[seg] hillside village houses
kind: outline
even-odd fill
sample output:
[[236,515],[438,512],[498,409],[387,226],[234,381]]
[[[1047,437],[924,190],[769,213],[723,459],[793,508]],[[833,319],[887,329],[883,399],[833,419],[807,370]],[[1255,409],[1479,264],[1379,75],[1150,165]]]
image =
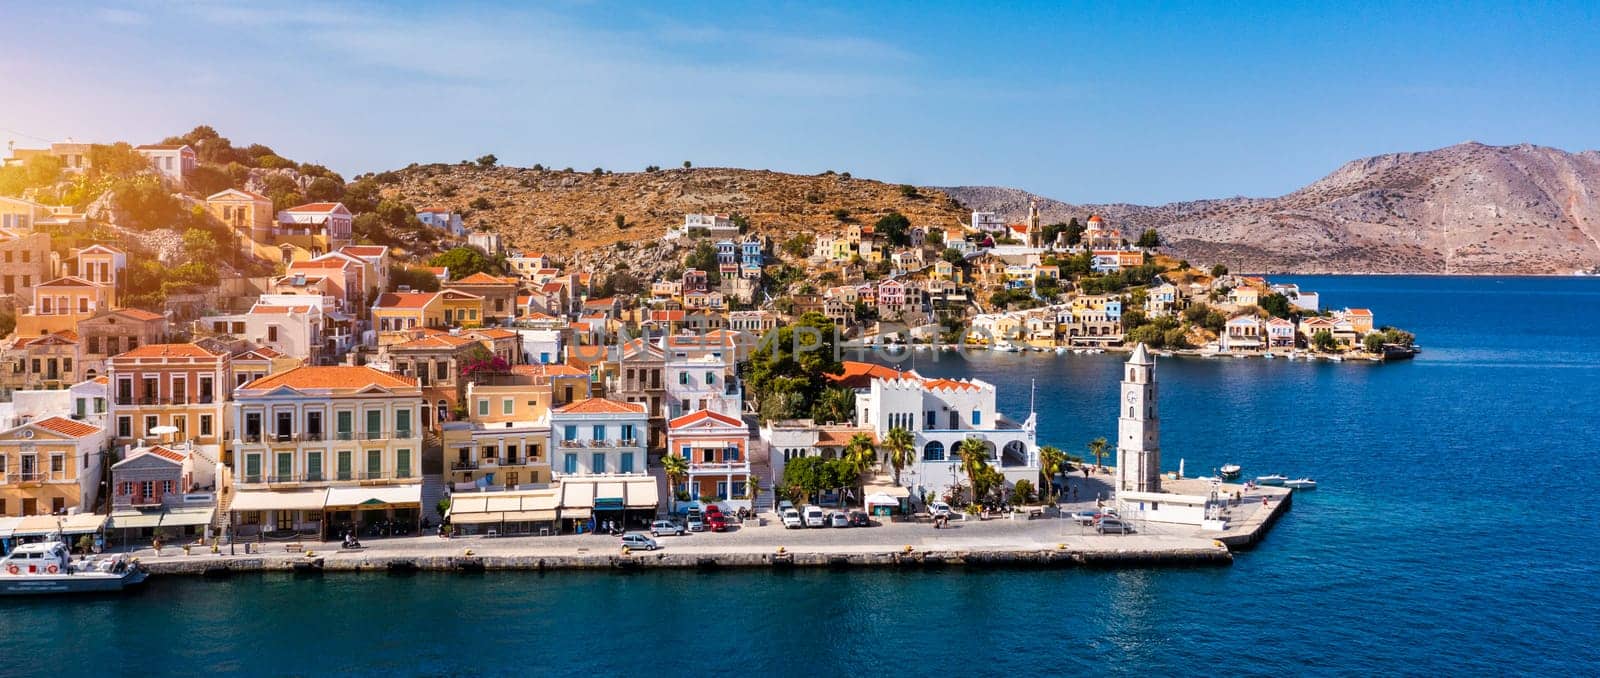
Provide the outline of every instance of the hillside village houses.
[[[156,536],[263,541],[413,534],[447,520],[455,534],[542,534],[644,526],[665,511],[714,502],[728,511],[771,509],[788,463],[803,457],[837,458],[863,437],[880,447],[896,428],[912,434],[915,455],[898,483],[874,471],[865,481],[876,510],[907,511],[964,483],[957,450],[964,440],[979,440],[1008,487],[1040,475],[1036,417],[1031,410],[1016,420],[997,410],[998,391],[1025,385],[943,379],[852,361],[826,381],[855,397],[845,421],[764,420],[740,369],[761,337],[814,311],[839,324],[843,339],[870,340],[902,330],[928,343],[955,343],[951,329],[969,327],[1018,348],[1115,348],[1126,342],[1128,316],[1175,319],[1200,302],[1225,315],[1218,350],[1302,350],[1322,331],[1347,348],[1375,329],[1371,310],[1352,308],[1323,313],[1316,292],[1237,276],[1158,278],[1135,294],[1080,289],[1066,266],[1069,257],[1087,257],[1093,270],[1112,273],[1143,267],[1153,259],[1099,216],[1090,218],[1079,242],[1050,241],[1035,208],[1022,223],[975,211],[969,224],[919,223],[896,237],[853,220],[798,247],[744,232],[733,214],[687,214],[662,240],[680,251],[703,241],[715,250],[715,265],[642,280],[633,289],[611,290],[605,274],[563,267],[560,255],[512,251],[492,273],[417,264],[402,250],[358,241],[347,204],[321,200],[274,211],[272,200],[240,185],[194,199],[200,213],[238,236],[238,253],[268,264],[273,273],[258,280],[225,280],[226,298],[201,297],[195,315],[128,305],[129,255],[112,242],[55,242],[49,230],[82,216],[26,200],[0,197],[0,303],[15,309],[16,327],[0,349],[0,519],[29,520],[17,534],[34,539],[60,527],[147,542]],[[507,251],[499,233],[463,228],[461,210],[435,204],[415,211],[421,224],[493,255]],[[137,149],[176,191],[197,168],[193,148],[148,145]],[[62,159],[68,173],[86,169],[88,145],[60,144],[12,154],[11,164],[41,152]],[[1271,293],[1284,294],[1299,311],[1289,318],[1269,317],[1257,307]],[[996,291],[1034,307],[1014,310],[990,300]],[[681,457],[686,476],[667,478],[665,458]],[[807,271],[785,294],[775,279]],[[439,286],[413,290],[417,271]]]

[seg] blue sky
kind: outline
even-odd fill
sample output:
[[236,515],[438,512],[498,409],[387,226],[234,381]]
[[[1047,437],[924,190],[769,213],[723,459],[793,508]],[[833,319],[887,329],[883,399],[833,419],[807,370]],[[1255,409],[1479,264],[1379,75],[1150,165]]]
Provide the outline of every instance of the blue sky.
[[1010,185],[1073,202],[1157,202],[1237,195],[1276,196],[1316,179],[1348,160],[1379,153],[1429,149],[1469,140],[1500,144],[1528,142],[1576,150],[1600,147],[1600,2],[1550,3],[1515,10],[1489,5],[1084,2],[1007,4],[926,2],[656,3],[569,2],[445,8],[396,4],[159,2],[152,4],[65,4],[0,1],[0,137],[25,146],[56,139],[152,141],[205,122],[237,142],[265,142],[287,157],[326,164],[348,175],[418,162],[455,161],[493,152],[506,164],[637,170],[649,164],[756,167],[804,173],[833,169],[897,183]]

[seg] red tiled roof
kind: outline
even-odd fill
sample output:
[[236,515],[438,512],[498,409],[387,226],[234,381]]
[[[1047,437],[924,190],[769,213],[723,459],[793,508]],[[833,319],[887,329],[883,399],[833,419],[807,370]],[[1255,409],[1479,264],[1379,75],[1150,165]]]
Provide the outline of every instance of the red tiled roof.
[[1368,309],[1362,308],[1351,308],[1346,311],[1347,315],[1354,315],[1371,316],[1372,312]]
[[387,247],[378,245],[354,245],[343,247],[338,251],[359,257],[373,257],[386,255],[389,251]]
[[569,377],[588,376],[588,372],[583,369],[562,363],[552,363],[548,364],[532,364],[516,365],[511,367],[511,373],[534,376],[557,377]]
[[31,423],[34,426],[75,438],[83,437],[101,431],[100,427],[58,416],[53,417]]
[[930,390],[979,390],[979,386],[969,382],[941,378],[937,379],[928,379],[923,381],[924,387]]
[[192,358],[211,358],[220,355],[198,344],[192,343],[174,344],[147,344],[114,356],[113,359],[124,358],[148,358],[169,357]]
[[848,388],[863,388],[869,385],[873,379],[921,379],[920,375],[910,371],[904,372],[880,365],[853,361],[842,361],[843,373],[836,375],[832,374],[824,375],[827,380]]
[[732,417],[710,410],[700,410],[679,417],[668,422],[668,428],[679,428],[700,422],[709,419],[727,426],[744,427],[743,422]]
[[131,308],[112,310],[110,314],[120,315],[142,321],[161,319],[166,316],[141,309]]
[[98,284],[77,276],[64,276],[45,282],[41,283],[36,287],[97,287]]
[[498,339],[513,338],[518,335],[514,332],[500,328],[487,328],[471,330],[470,334],[479,336],[490,339]]
[[158,445],[146,448],[137,454],[129,457],[145,454],[152,454],[172,461],[179,462],[184,461],[188,456],[184,453],[172,450],[163,446]]
[[416,386],[416,380],[365,366],[303,366],[263,377],[247,384],[241,388],[258,390],[285,387],[299,389],[359,389],[374,385],[389,388],[407,388]]
[[446,334],[429,334],[393,346],[392,348],[416,349],[431,348],[455,348],[466,345],[476,343],[474,339]]
[[287,270],[292,271],[303,269],[324,269],[333,268],[344,269],[356,264],[348,259],[330,258],[320,258],[313,260],[307,260],[297,261],[290,264]]
[[846,446],[856,434],[865,434],[872,439],[874,445],[878,443],[876,434],[870,429],[825,429],[819,431],[817,446],[840,447]]
[[267,305],[257,304],[250,309],[249,314],[274,314],[307,313],[311,311],[312,306],[295,306]]
[[374,308],[422,308],[435,300],[439,293],[419,292],[383,293],[378,298]]
[[577,401],[557,409],[556,412],[566,414],[644,414],[647,408],[642,404],[621,402],[602,398],[590,398],[583,400]]
[[478,272],[452,282],[455,284],[515,284],[516,280],[509,278],[504,278],[481,272]]
[[317,203],[310,203],[290,208],[284,211],[291,212],[328,213],[333,211],[342,206],[342,203],[332,202],[321,202]]

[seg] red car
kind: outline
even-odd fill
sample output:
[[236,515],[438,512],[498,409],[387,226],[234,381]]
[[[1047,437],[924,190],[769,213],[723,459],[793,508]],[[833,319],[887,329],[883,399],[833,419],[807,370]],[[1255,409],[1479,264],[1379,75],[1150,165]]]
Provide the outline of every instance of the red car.
[[707,527],[713,532],[723,532],[727,530],[727,524],[726,517],[719,511],[714,513],[707,513],[705,519]]

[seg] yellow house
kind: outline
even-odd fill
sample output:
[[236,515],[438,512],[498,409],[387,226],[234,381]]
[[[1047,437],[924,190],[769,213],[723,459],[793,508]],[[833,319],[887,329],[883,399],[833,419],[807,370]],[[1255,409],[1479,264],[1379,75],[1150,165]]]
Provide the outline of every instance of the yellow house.
[[550,483],[552,478],[548,446],[550,441],[549,415],[552,398],[552,387],[548,382],[540,383],[529,375],[509,374],[467,384],[464,399],[465,419],[443,424],[443,447],[449,483],[475,483],[483,486],[512,489],[520,485]]
[[33,290],[33,304],[26,313],[17,316],[16,332],[18,336],[41,336],[75,329],[79,321],[88,319],[111,308],[112,286],[98,284],[76,276],[64,276],[35,286]]
[[207,197],[206,206],[212,216],[238,232],[247,235],[253,240],[265,244],[272,244],[273,229],[276,219],[271,200],[253,192],[230,188]]
[[1259,304],[1259,292],[1254,288],[1246,286],[1240,286],[1232,290],[1229,294],[1229,298],[1231,302],[1240,307],[1249,306],[1254,306]]
[[96,502],[103,460],[106,430],[84,422],[57,416],[24,424],[0,433],[0,516],[30,516],[62,513],[75,509],[91,512]]
[[0,229],[23,232],[32,231],[35,227],[36,222],[46,219],[50,216],[50,211],[44,205],[21,199],[0,196]]
[[447,289],[438,293],[441,303],[444,327],[474,328],[481,326],[484,320],[484,297],[459,290]]
[[412,338],[409,331],[424,328],[444,328],[444,304],[441,292],[406,291],[380,294],[372,310],[372,323],[378,334],[380,345],[408,341]]

